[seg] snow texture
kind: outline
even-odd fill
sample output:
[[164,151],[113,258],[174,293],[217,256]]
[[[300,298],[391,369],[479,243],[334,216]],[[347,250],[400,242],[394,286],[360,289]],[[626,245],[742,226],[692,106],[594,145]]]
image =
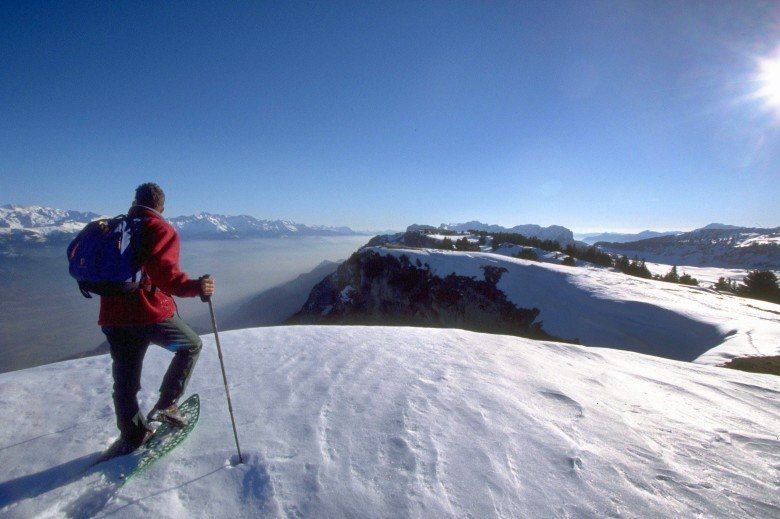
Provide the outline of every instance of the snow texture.
[[[629,276],[612,269],[586,266],[570,267],[557,264],[555,258],[541,257],[548,262],[538,262],[509,257],[501,254],[373,247],[374,252],[398,256],[407,255],[413,264],[418,260],[430,267],[435,274],[443,277],[451,273],[483,279],[482,265],[494,265],[508,269],[497,285],[513,303],[522,308],[540,308],[544,330],[555,336],[570,339],[576,338],[584,345],[626,349],[659,356],[708,364],[721,364],[735,357],[780,355],[780,305],[716,292],[708,288],[687,286]],[[503,253],[510,254],[516,250],[508,247]]]
[[[109,358],[103,355],[0,375],[0,411],[15,424],[0,431],[0,516],[13,517],[159,516],[164,517],[682,517],[701,516],[778,517],[779,414],[777,378],[617,351],[442,329],[305,326],[252,329],[225,333],[221,336],[245,464],[231,467],[235,452],[214,343],[210,336],[204,337],[204,350],[189,389],[202,397],[201,422],[181,446],[127,486],[116,489],[123,460],[114,460],[89,471],[84,468],[114,436]],[[148,409],[171,354],[155,347],[148,352],[143,375],[142,402]]]

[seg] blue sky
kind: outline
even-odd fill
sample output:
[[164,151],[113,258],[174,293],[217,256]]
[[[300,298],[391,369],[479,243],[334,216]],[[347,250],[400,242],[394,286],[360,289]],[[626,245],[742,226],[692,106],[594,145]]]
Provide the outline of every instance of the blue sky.
[[35,204],[112,214],[126,210],[136,184],[155,180],[167,191],[169,215],[208,211],[368,229],[401,228],[409,224],[478,220],[506,225],[529,223],[564,225],[576,231],[691,229],[714,221],[751,226],[780,226],[780,113],[752,95],[757,89],[758,59],[772,55],[780,45],[780,5],[776,2],[380,2],[119,3],[3,2],[0,15],[0,203]]

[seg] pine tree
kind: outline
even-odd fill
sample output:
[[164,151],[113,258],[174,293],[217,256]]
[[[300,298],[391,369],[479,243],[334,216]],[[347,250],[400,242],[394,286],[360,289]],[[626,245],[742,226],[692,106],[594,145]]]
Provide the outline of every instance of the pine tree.
[[517,258],[530,260],[535,261],[539,261],[539,258],[537,254],[533,249],[529,248],[523,248],[514,256]]
[[630,265],[630,273],[635,276],[648,279],[652,278],[652,274],[646,266],[645,259],[639,260],[636,256]]
[[468,237],[464,237],[459,239],[455,241],[455,249],[459,251],[479,251],[479,246],[470,242],[467,238]]
[[712,287],[719,291],[734,292],[734,286],[732,281],[727,279],[724,277],[719,277],[718,281]]
[[673,266],[671,269],[661,280],[674,283],[678,283],[680,279],[676,266]]
[[748,273],[743,280],[743,284],[739,288],[739,293],[748,297],[769,301],[780,301],[780,288],[778,284],[777,276],[771,271],[767,270],[753,270]]
[[615,260],[615,268],[625,273],[629,273],[630,263],[628,258],[626,255],[622,255]]

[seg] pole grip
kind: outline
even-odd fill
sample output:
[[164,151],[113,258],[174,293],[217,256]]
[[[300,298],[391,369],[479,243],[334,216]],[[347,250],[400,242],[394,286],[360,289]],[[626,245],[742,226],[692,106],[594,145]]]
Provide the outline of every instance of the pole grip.
[[[202,293],[200,296],[201,301],[204,302],[210,302],[210,296],[204,296]],[[206,278],[210,278],[211,277],[210,274],[205,274],[199,278],[199,281],[201,281]]]

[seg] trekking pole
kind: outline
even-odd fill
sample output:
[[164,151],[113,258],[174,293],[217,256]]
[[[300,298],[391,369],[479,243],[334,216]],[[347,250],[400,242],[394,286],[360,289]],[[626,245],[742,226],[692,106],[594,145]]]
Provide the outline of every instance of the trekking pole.
[[[219,358],[228,405],[238,456],[239,464],[243,463],[242,455],[241,454],[234,415],[228,385],[221,347],[219,339],[215,314],[212,301],[210,296],[205,297],[201,295],[201,301],[208,302],[210,313],[212,326],[214,334]],[[202,277],[207,278],[211,276],[207,274]]]

